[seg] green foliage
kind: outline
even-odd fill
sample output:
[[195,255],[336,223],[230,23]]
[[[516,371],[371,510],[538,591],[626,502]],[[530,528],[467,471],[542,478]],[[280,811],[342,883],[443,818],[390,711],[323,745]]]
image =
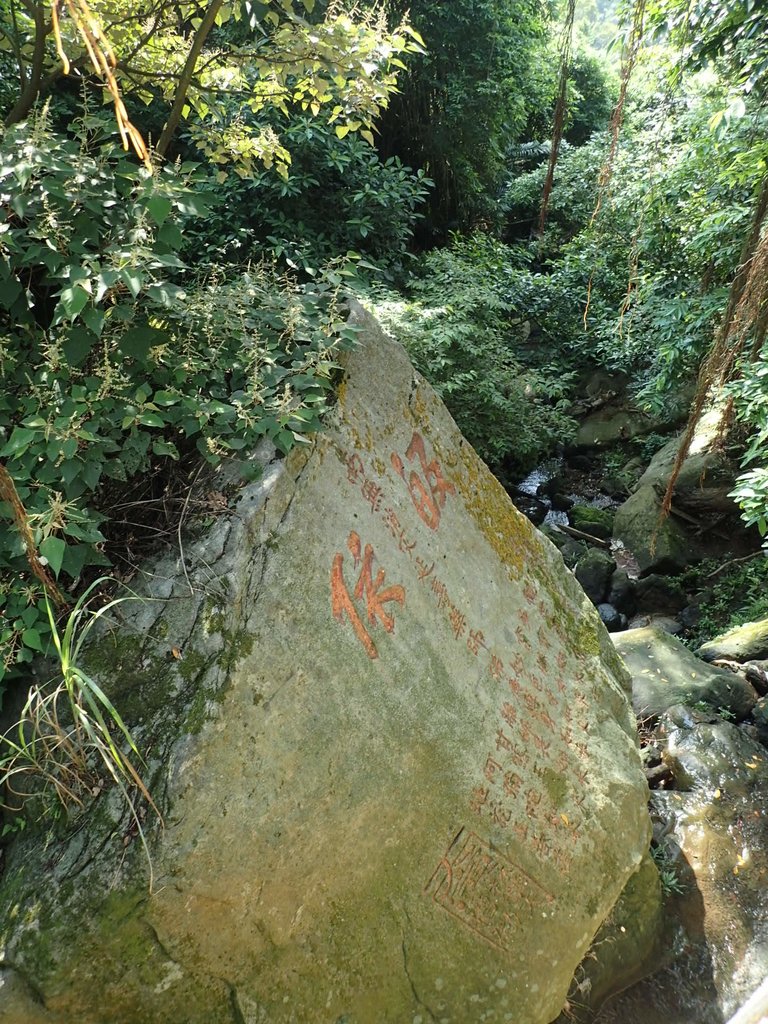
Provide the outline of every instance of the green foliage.
[[370,296],[376,315],[408,349],[411,359],[445,401],[463,433],[496,473],[507,480],[523,473],[571,436],[574,425],[565,412],[570,377],[557,365],[534,368],[524,365],[519,349],[523,334],[517,303],[518,279],[527,280],[522,253],[479,234],[468,239],[455,239],[451,247],[426,255],[409,289],[409,299],[379,290]]
[[256,170],[247,178],[231,177],[221,183],[210,175],[202,185],[202,195],[211,198],[211,214],[187,232],[186,252],[206,253],[206,259],[232,261],[267,253],[288,262],[289,266],[310,270],[343,253],[353,252],[384,265],[402,265],[424,199],[431,183],[422,171],[413,172],[394,157],[383,162],[374,149],[353,133],[339,139],[332,125],[303,115],[287,120],[273,119],[293,158],[286,180],[266,169]]
[[[194,453],[212,463],[268,437],[283,451],[318,427],[335,367],[334,350],[349,337],[336,300],[343,279],[336,269],[302,289],[263,263],[229,280],[212,270],[200,280],[187,273],[177,254],[188,219],[204,209],[188,187],[185,168],[152,175],[114,153],[53,135],[43,122],[10,128],[0,146],[0,202],[9,212],[0,239],[0,455],[26,508],[37,548],[65,591],[92,565],[108,565],[97,499],[103,480],[125,483],[159,462]],[[0,679],[46,649],[51,636],[39,583],[29,575],[26,553],[8,505],[0,503]]]
[[679,877],[677,863],[666,841],[651,847],[651,856],[658,870],[663,896],[668,897],[675,895],[683,895],[686,890]]
[[409,9],[411,21],[425,39],[426,54],[414,56],[382,119],[380,149],[385,156],[396,155],[411,166],[423,168],[436,183],[429,201],[428,237],[444,239],[450,230],[469,228],[481,221],[492,221],[495,215],[495,196],[503,175],[508,146],[522,137],[532,113],[550,102],[554,84],[545,54],[547,28],[552,5],[531,0],[392,0],[391,5],[398,13]]
[[[732,564],[720,572],[721,564],[716,560],[708,561],[688,572],[684,578],[685,588],[691,590],[702,589],[699,600],[700,618],[690,639],[691,646],[697,646],[724,632],[748,622],[768,618],[768,559],[758,556],[748,561]],[[713,573],[717,573],[714,579],[709,578]]]
[[[230,166],[245,176],[262,164],[287,177],[291,156],[271,126],[240,116],[240,110],[257,116],[265,110],[325,112],[339,137],[358,131],[373,145],[372,123],[387,103],[407,54],[422,52],[421,39],[404,20],[389,32],[381,7],[359,5],[348,11],[336,4],[323,5],[323,17],[310,19],[316,0],[262,0],[244,3],[209,0],[203,5],[149,0],[95,2],[90,9],[83,3],[79,17],[90,26],[90,41],[71,13],[82,5],[60,5],[58,20],[51,19],[49,0],[33,0],[23,4],[0,4],[0,50],[10,51],[15,59],[8,69],[15,86],[0,93],[9,97],[10,108],[2,111],[7,125],[26,118],[36,102],[71,69],[107,84],[114,99],[119,90],[139,114],[142,106],[153,104],[165,108],[164,128],[154,143],[158,156],[165,157],[180,122],[185,122],[208,159],[218,167]],[[124,132],[127,124],[116,101],[117,118]]]
[[[632,373],[641,387],[641,400],[652,407],[663,407],[667,394],[693,378],[723,308],[730,281],[750,220],[753,195],[768,156],[763,136],[754,128],[764,122],[765,114],[755,107],[754,118],[735,121],[726,135],[717,135],[708,127],[713,113],[723,104],[723,92],[715,89],[703,94],[695,91],[677,103],[665,101],[635,113],[625,131],[608,192],[603,196],[599,216],[593,220],[598,172],[605,154],[606,138],[595,135],[584,147],[564,148],[556,173],[548,229],[536,249],[544,279],[538,291],[552,297],[551,306],[534,312],[549,335],[604,365]],[[504,197],[514,234],[536,219],[545,169],[539,168],[511,180]]]
[[60,634],[48,600],[46,606],[53,644],[59,662],[60,678],[47,686],[32,685],[17,723],[0,738],[0,785],[12,812],[24,811],[29,802],[36,803],[43,816],[74,806],[83,807],[86,799],[100,790],[99,770],[105,770],[122,795],[148,858],[151,878],[151,862],[143,829],[133,794],[136,789],[159,817],[159,813],[132,760],[141,758],[134,739],[113,704],[95,680],[82,669],[80,662],[84,644],[96,622],[129,597],[120,597],[103,604],[96,612],[88,609],[88,599],[106,579],[97,579],[77,600]]

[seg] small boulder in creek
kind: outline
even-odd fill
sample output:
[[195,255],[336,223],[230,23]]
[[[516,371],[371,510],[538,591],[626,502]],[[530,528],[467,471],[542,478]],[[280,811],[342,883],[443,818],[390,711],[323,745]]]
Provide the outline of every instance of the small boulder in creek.
[[613,632],[627,628],[627,620],[626,616],[619,612],[614,606],[609,603],[599,603],[597,607],[598,614],[609,632]]
[[651,627],[645,627],[612,634],[612,640],[632,676],[632,699],[636,714],[641,717],[657,717],[674,705],[685,704],[710,708],[714,711],[724,709],[738,721],[748,717],[757,700],[757,692],[744,678],[727,670],[716,669],[700,660],[671,634]]
[[581,531],[599,539],[605,540],[611,538],[615,514],[612,510],[599,508],[589,505],[581,505],[575,504],[570,511],[569,519],[572,526]]
[[709,662],[722,659],[742,662],[750,660],[760,660],[768,658],[768,618],[737,627],[702,645],[696,652],[699,657]]
[[635,581],[631,579],[626,571],[618,568],[611,576],[607,600],[611,604],[619,611],[628,616],[634,614],[636,608],[635,587]]
[[600,604],[606,595],[611,577],[616,568],[616,562],[607,552],[592,548],[577,562],[574,571],[574,575],[591,601],[596,605]]
[[678,579],[665,575],[651,574],[637,581],[636,586],[637,612],[651,612],[676,613],[682,610],[687,604],[688,600],[684,590]]

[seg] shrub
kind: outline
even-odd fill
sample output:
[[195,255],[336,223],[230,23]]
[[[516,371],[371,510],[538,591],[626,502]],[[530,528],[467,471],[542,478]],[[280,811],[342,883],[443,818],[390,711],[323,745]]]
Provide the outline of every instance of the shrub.
[[528,276],[521,253],[480,234],[464,240],[455,240],[451,248],[430,253],[422,261],[418,276],[412,281],[408,298],[381,290],[369,296],[377,316],[403,342],[415,364],[442,397],[466,437],[499,476],[508,480],[524,473],[558,444],[569,440],[574,424],[565,413],[570,376],[559,366],[534,368],[523,364],[519,350],[522,320],[515,300],[527,289]]
[[62,589],[71,591],[88,566],[110,564],[104,549],[104,513],[99,511],[99,490],[107,478],[122,484],[161,461],[173,462],[189,451],[214,464],[225,454],[241,452],[266,435],[283,451],[318,426],[334,368],[334,349],[349,338],[336,301],[342,279],[336,271],[303,288],[263,263],[229,280],[213,269],[197,280],[178,258],[186,223],[203,209],[188,183],[189,168],[168,169],[153,175],[135,165],[103,140],[66,138],[52,133],[45,118],[7,130],[0,146],[0,203],[5,212],[0,240],[0,456],[15,485],[15,498],[5,486],[0,504],[0,681],[47,648],[50,638],[41,580],[30,576],[30,547],[17,528],[19,502],[24,506],[35,546]]

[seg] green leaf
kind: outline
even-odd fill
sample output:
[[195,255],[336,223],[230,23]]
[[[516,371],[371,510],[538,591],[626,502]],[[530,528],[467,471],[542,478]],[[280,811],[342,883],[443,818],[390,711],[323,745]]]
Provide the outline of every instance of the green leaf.
[[136,299],[140,293],[143,282],[143,274],[134,268],[124,267],[119,272],[119,276],[128,289],[132,297]]
[[146,207],[150,215],[158,227],[162,227],[173,207],[171,200],[161,196],[152,196],[146,203]]
[[33,628],[28,628],[22,632],[22,642],[29,648],[36,651],[43,651],[43,646],[40,634],[38,630]]
[[159,416],[154,413],[148,412],[140,412],[137,417],[138,422],[146,426],[162,428],[166,425],[164,420]]
[[80,366],[86,359],[97,339],[92,332],[83,327],[73,327],[63,345],[64,356],[71,366]]
[[66,543],[63,539],[53,536],[49,536],[43,540],[39,546],[40,553],[45,557],[52,572],[57,579],[61,569],[66,547]]
[[40,436],[38,431],[29,429],[22,427],[15,427],[10,438],[0,451],[0,457],[7,458],[16,456],[24,452],[34,440]]
[[123,354],[132,358],[143,364],[147,364],[147,358],[150,348],[168,340],[166,334],[161,330],[145,325],[141,327],[131,328],[122,334],[118,342],[118,348]]
[[70,319],[75,319],[85,307],[89,300],[90,296],[83,288],[77,285],[73,285],[62,290],[59,297],[59,303],[63,310],[66,317]]

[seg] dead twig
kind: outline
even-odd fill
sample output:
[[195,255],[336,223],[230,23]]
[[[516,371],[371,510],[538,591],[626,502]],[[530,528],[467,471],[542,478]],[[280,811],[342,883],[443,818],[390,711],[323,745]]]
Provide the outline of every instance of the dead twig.
[[610,548],[610,541],[599,538],[573,527],[562,524],[557,524],[557,529],[568,534],[578,538],[587,540],[593,543],[606,548]]

